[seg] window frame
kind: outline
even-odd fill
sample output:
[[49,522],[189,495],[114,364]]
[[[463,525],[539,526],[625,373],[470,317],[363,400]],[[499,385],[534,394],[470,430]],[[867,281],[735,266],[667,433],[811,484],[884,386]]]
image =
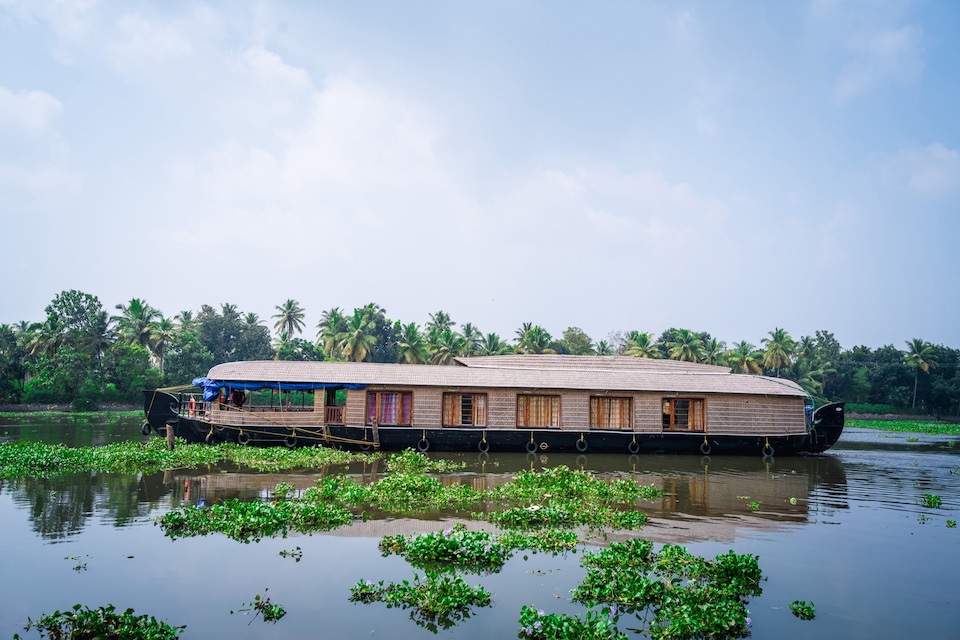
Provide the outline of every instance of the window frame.
[[[390,426],[412,426],[413,420],[413,392],[400,390],[368,390],[366,395],[364,411],[365,415],[365,425],[371,425],[376,421],[377,425]],[[383,406],[382,397],[388,394],[398,395],[396,415],[397,422],[387,422],[381,421]],[[403,422],[404,414],[404,400],[406,400],[408,422]],[[374,406],[374,413],[372,416],[370,411],[371,407],[370,400],[371,397],[375,397]]]
[[[486,428],[489,402],[487,393],[471,392],[443,392],[441,403],[441,427],[469,428]],[[463,398],[469,396],[471,399],[471,424],[462,424],[463,406]]]
[[[702,397],[679,397],[661,398],[661,421],[662,431],[677,432],[706,432],[706,399]],[[685,426],[677,426],[677,402],[687,403]],[[665,411],[669,404],[669,412]]]
[[[517,401],[516,406],[517,410],[516,419],[516,424],[517,428],[529,429],[558,429],[561,427],[562,415],[561,396],[558,394],[517,394]],[[530,424],[531,404],[534,399],[543,399],[547,401],[548,407],[546,412],[549,416],[547,422],[555,422],[555,424]],[[521,402],[523,405],[523,411],[521,411]],[[523,420],[521,420],[521,412],[523,415]]]
[[[634,398],[630,396],[606,396],[596,395],[590,397],[590,412],[589,425],[591,429],[596,429],[612,431],[634,431]],[[617,412],[620,416],[620,426],[616,427],[606,425],[603,417],[609,413],[604,410],[604,404],[616,402],[621,406]]]

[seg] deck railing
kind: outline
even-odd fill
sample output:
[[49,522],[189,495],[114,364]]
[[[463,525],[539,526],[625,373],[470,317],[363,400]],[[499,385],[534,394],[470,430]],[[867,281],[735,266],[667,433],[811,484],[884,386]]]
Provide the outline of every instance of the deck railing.
[[344,407],[340,406],[327,406],[325,409],[325,424],[343,424],[343,411]]

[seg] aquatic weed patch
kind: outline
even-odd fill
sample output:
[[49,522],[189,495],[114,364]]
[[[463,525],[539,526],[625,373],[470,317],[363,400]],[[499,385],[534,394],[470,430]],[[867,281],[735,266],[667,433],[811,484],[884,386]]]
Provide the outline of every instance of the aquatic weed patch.
[[171,511],[159,517],[156,522],[170,538],[190,537],[221,533],[234,540],[245,543],[256,542],[263,538],[279,535],[286,537],[290,531],[305,533],[331,530],[353,522],[354,516],[349,510],[331,503],[306,501],[244,502],[236,498],[221,503],[205,507],[186,507]]
[[512,549],[507,548],[492,534],[482,531],[467,531],[464,524],[459,523],[442,531],[418,535],[406,535],[386,536],[381,539],[379,547],[383,556],[394,554],[401,556],[415,567],[446,572],[461,570],[474,573],[491,572],[498,572],[506,561],[512,554]]
[[49,478],[80,472],[153,473],[170,468],[187,468],[223,462],[230,462],[263,471],[275,471],[297,468],[312,468],[369,459],[367,454],[350,453],[322,447],[295,449],[242,447],[236,444],[226,443],[214,446],[178,442],[173,451],[167,450],[165,440],[154,438],[146,442],[123,442],[94,447],[71,447],[30,442],[0,442],[0,478],[20,478],[24,477]]
[[864,428],[894,432],[917,433],[937,435],[960,435],[960,424],[925,420],[865,420],[848,418],[844,421],[846,426],[858,428]]
[[606,605],[614,612],[614,623],[625,613],[637,614],[652,638],[745,637],[748,633],[749,620],[746,605],[748,597],[761,594],[760,583],[762,576],[756,555],[736,555],[733,551],[710,560],[692,555],[684,547],[666,544],[659,553],[654,553],[652,542],[637,539],[622,543],[611,543],[610,547],[595,553],[586,553],[581,562],[588,572],[573,593],[573,599],[590,607]]
[[431,459],[425,454],[410,448],[391,455],[387,458],[387,469],[393,473],[423,473],[430,472],[447,473],[463,469],[466,465],[465,463],[441,459]]
[[317,493],[308,490],[304,497],[333,500],[348,507],[370,507],[386,512],[406,514],[434,510],[462,509],[475,506],[483,501],[484,494],[467,485],[459,483],[446,484],[437,478],[424,473],[402,472],[387,475],[374,483],[362,484],[350,478],[339,476],[325,478],[320,484]]
[[389,608],[411,609],[410,617],[416,624],[434,632],[440,629],[448,629],[462,620],[469,618],[474,607],[485,607],[491,604],[491,594],[481,586],[470,586],[461,576],[451,576],[435,572],[427,572],[422,580],[416,573],[412,581],[404,580],[398,583],[376,582],[361,580],[351,590],[350,601],[361,603],[383,602]]
[[[36,629],[42,637],[60,640],[82,640],[102,638],[121,638],[125,640],[175,640],[186,627],[182,626],[176,627],[147,615],[136,615],[133,609],[129,608],[122,612],[117,612],[115,606],[111,604],[93,609],[77,604],[69,611],[57,611],[43,616],[37,620],[28,619],[25,631]],[[14,634],[14,640],[20,640],[19,634]]]
[[497,510],[495,506],[488,513],[473,515],[484,518],[502,528],[526,530],[544,528],[588,526],[591,530],[609,529],[639,530],[646,522],[646,515],[636,509],[638,500],[649,500],[661,496],[663,492],[651,486],[642,486],[631,480],[617,479],[607,482],[585,471],[574,470],[562,465],[542,471],[520,471],[514,480],[491,491],[488,497],[493,504],[504,508]]
[[610,615],[609,609],[599,612],[587,611],[584,619],[568,614],[549,614],[525,604],[521,609],[519,637],[534,640],[561,639],[592,640],[626,640],[628,636],[618,630]]
[[286,609],[282,605],[272,602],[270,598],[265,595],[268,590],[265,587],[263,596],[256,594],[254,600],[248,604],[248,608],[229,612],[232,614],[236,612],[244,613],[253,612],[255,617],[248,623],[251,624],[259,615],[264,622],[270,622],[275,623],[284,617],[287,613]]
[[24,477],[49,478],[80,472],[153,473],[167,468],[195,466],[216,463],[221,458],[216,449],[200,446],[191,447],[183,446],[171,452],[166,449],[164,442],[156,439],[147,443],[129,442],[117,443],[96,447],[73,448],[62,445],[51,445],[29,442],[0,443],[0,478],[20,478]]

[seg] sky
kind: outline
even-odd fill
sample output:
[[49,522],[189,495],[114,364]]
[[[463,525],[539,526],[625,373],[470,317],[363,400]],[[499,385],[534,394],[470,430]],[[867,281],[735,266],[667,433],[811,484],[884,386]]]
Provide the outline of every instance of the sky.
[[758,343],[778,326],[797,338],[831,330],[843,347],[904,345],[912,337],[960,349],[960,4],[949,0],[675,1],[333,2],[0,0],[0,323],[44,320],[44,309],[60,291],[75,289],[97,296],[107,310],[139,297],[168,316],[231,303],[273,326],[276,307],[293,298],[306,310],[304,338],[314,339],[322,311],[378,303],[391,319],[424,324],[438,311],[509,340],[528,321],[559,337],[567,327],[579,327],[597,341],[614,331],[692,329],[726,341]]

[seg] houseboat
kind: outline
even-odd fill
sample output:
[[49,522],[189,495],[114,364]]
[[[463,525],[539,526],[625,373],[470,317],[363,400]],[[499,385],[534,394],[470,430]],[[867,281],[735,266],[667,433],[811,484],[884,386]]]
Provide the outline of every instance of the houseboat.
[[367,450],[471,451],[488,452],[667,453],[757,455],[821,454],[839,439],[844,423],[843,402],[817,407],[797,383],[783,379],[731,373],[730,368],[677,361],[615,356],[509,355],[457,358],[450,366],[338,362],[247,361],[218,364],[186,389],[145,391],[143,433],[168,434],[193,442],[298,446],[319,444]]

